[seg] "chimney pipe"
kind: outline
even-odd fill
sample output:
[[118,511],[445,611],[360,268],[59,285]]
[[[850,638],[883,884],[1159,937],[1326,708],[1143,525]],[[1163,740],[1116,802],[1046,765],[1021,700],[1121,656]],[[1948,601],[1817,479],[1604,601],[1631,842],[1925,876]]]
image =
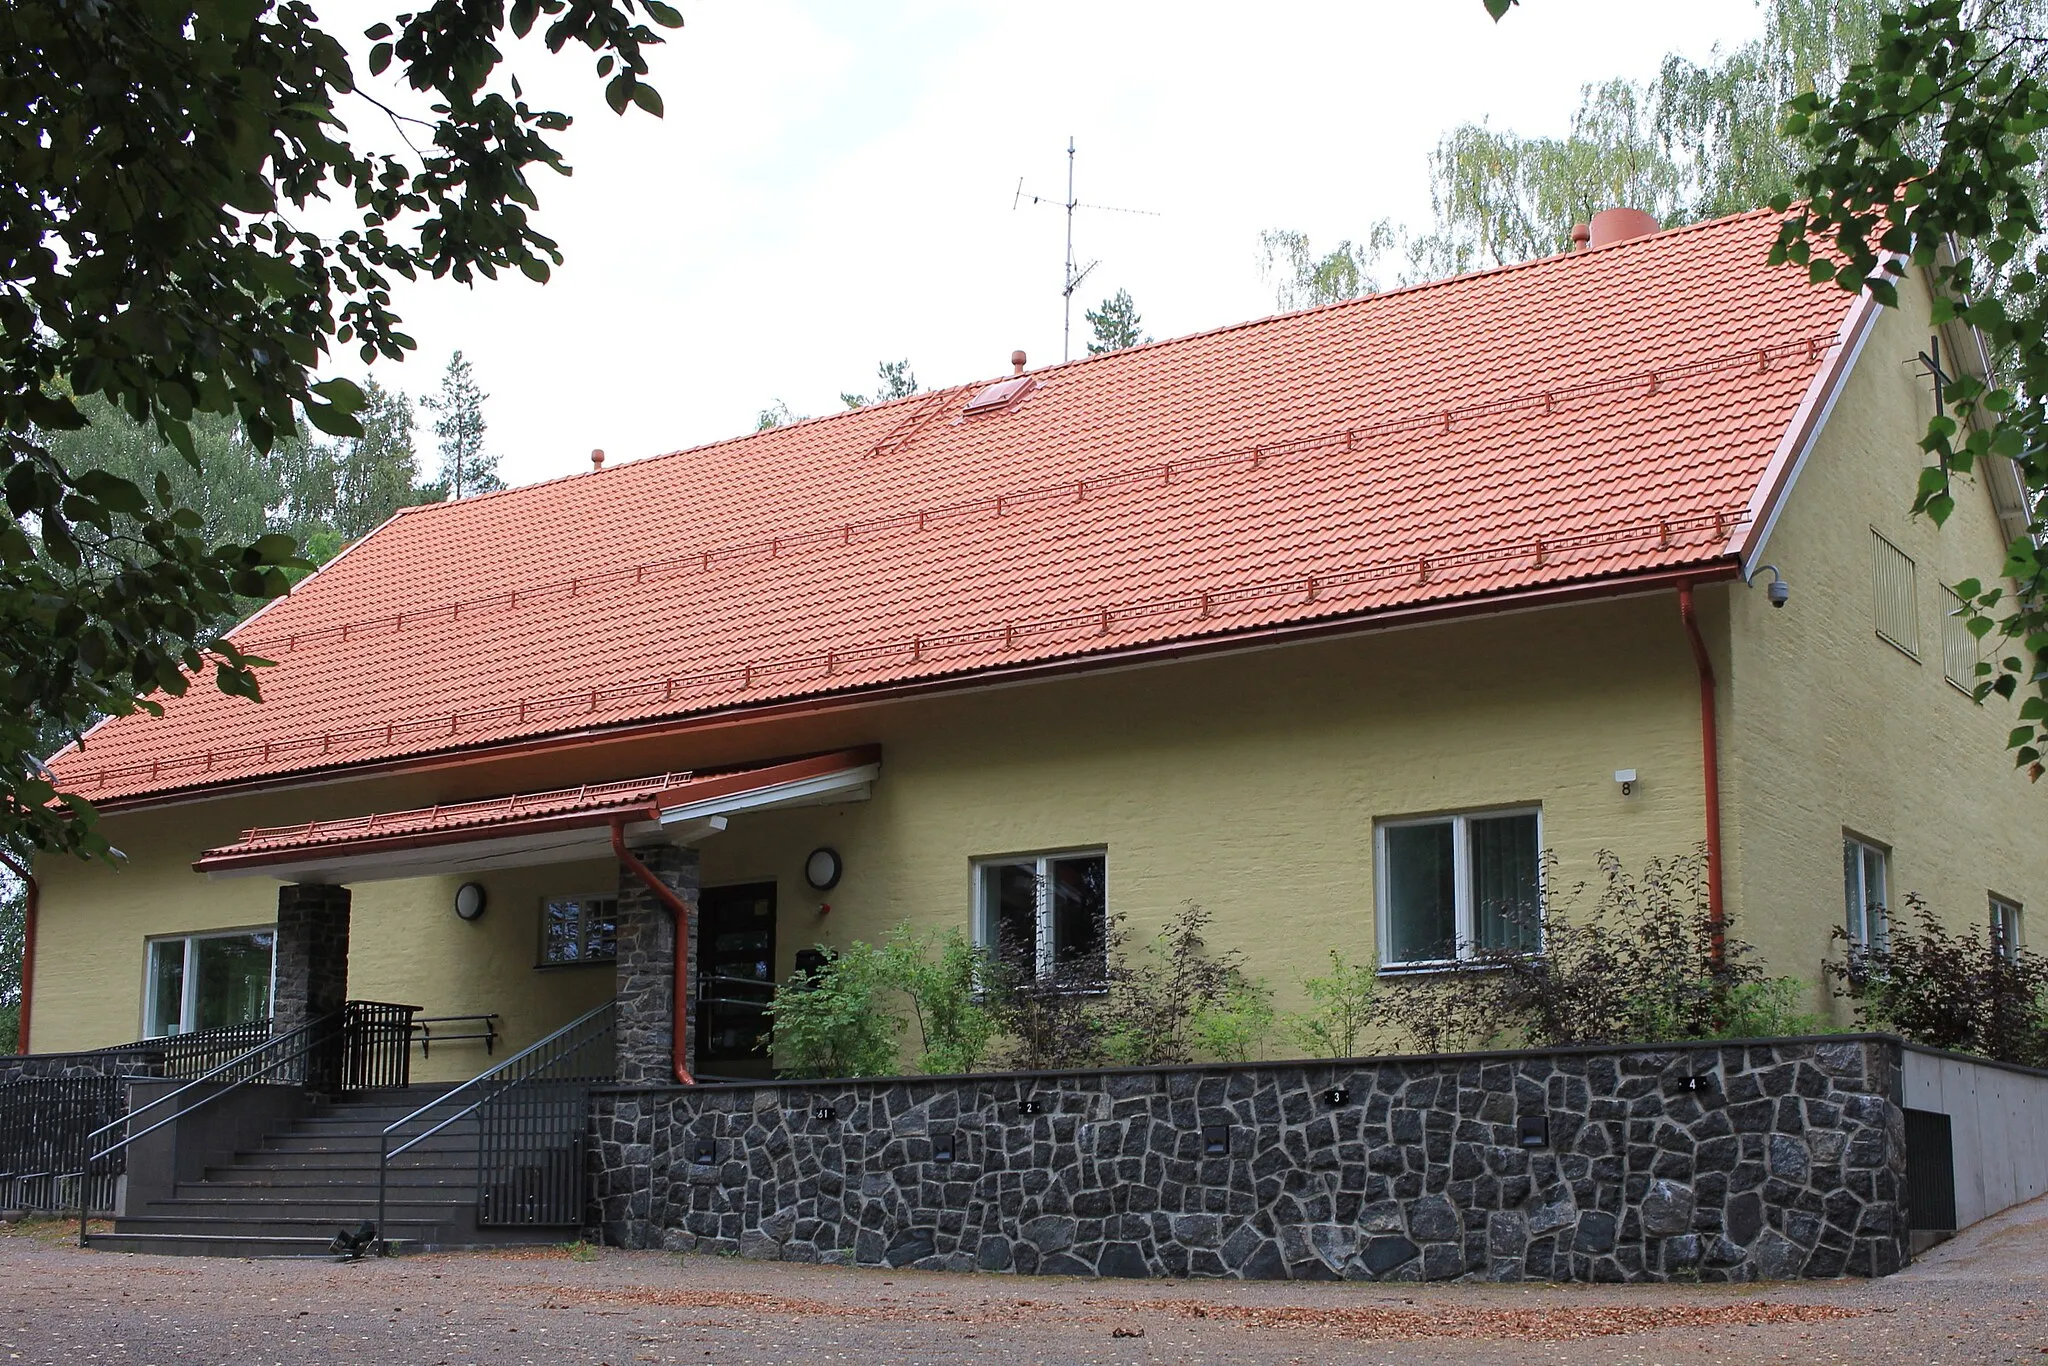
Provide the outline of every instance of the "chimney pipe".
[[1598,248],[1656,233],[1662,230],[1658,220],[1651,214],[1639,209],[1619,207],[1608,209],[1594,215],[1588,225],[1591,248]]
[[605,459],[605,452],[601,449],[592,449],[590,459],[594,471],[602,469]]
[[1020,349],[1012,352],[1011,361],[1013,368],[1013,375],[1023,375],[1027,359],[1025,351]]

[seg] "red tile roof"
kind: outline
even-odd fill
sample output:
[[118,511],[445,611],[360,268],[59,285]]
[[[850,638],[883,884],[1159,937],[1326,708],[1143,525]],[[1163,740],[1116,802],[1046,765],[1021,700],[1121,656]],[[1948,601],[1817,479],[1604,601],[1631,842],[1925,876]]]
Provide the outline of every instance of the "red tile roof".
[[261,706],[197,685],[159,717],[121,717],[54,762],[63,786],[95,799],[130,798],[445,752],[519,739],[1130,650],[1519,591],[1725,563],[1776,448],[1841,332],[1852,296],[1764,263],[1778,216],[1759,213],[1045,368],[1012,406],[966,417],[974,383],[539,485],[404,512],[234,633],[242,648],[268,658]]
[[467,802],[245,830],[237,842],[205,851],[194,866],[203,871],[267,864],[327,852],[455,843],[525,832],[605,825],[614,816],[644,822],[674,808],[752,793],[873,764],[880,760],[879,748],[864,748],[703,772],[672,773],[530,793],[518,793]]

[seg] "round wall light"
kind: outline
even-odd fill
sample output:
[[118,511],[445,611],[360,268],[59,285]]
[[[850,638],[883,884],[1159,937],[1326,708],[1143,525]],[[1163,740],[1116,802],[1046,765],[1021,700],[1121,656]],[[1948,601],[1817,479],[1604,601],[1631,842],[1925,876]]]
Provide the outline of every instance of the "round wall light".
[[454,908],[458,917],[465,921],[475,921],[483,914],[487,903],[486,891],[480,883],[466,882],[457,888],[454,899]]
[[839,853],[831,847],[819,847],[809,854],[804,865],[805,877],[811,888],[818,890],[828,890],[836,886],[843,872],[843,864]]

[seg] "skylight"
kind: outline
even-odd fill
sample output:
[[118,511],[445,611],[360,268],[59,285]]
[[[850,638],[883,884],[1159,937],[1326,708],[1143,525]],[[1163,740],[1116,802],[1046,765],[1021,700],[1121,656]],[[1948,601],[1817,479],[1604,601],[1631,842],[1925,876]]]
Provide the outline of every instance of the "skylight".
[[987,412],[1007,407],[1023,396],[1032,386],[1033,381],[1029,377],[1019,376],[987,386],[976,394],[968,403],[964,411],[969,415]]

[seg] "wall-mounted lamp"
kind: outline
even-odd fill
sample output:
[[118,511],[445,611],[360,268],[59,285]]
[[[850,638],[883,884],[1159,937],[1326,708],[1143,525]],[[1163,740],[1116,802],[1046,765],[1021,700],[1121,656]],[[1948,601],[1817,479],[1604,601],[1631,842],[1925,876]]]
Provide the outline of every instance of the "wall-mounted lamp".
[[1230,1127],[1224,1124],[1204,1125],[1202,1132],[1205,1155],[1212,1156],[1228,1155],[1230,1148]]
[[714,1164],[716,1160],[716,1144],[714,1139],[701,1137],[694,1142],[692,1158],[694,1165],[706,1166]]
[[457,888],[454,898],[454,909],[459,918],[467,922],[472,922],[480,918],[487,906],[487,896],[484,886],[475,882],[465,882]]
[[936,1163],[950,1163],[955,1160],[956,1146],[956,1138],[953,1132],[932,1134],[932,1160]]
[[1625,797],[1632,795],[1632,790],[1638,779],[1636,769],[1619,769],[1614,772],[1614,780],[1621,786],[1621,794]]
[[1523,1148],[1540,1148],[1549,1146],[1548,1122],[1545,1115],[1526,1115],[1518,1117],[1517,1126],[1517,1141]]
[[821,891],[830,890],[838,884],[843,873],[843,861],[837,850],[826,845],[815,849],[807,856],[804,867],[806,881],[813,889]]
[[1756,575],[1768,569],[1772,576],[1771,581],[1766,587],[1768,600],[1774,608],[1783,608],[1789,600],[1790,591],[1789,584],[1783,579],[1777,566],[1773,564],[1765,564],[1752,568],[1744,577],[1745,583],[1753,586]]

